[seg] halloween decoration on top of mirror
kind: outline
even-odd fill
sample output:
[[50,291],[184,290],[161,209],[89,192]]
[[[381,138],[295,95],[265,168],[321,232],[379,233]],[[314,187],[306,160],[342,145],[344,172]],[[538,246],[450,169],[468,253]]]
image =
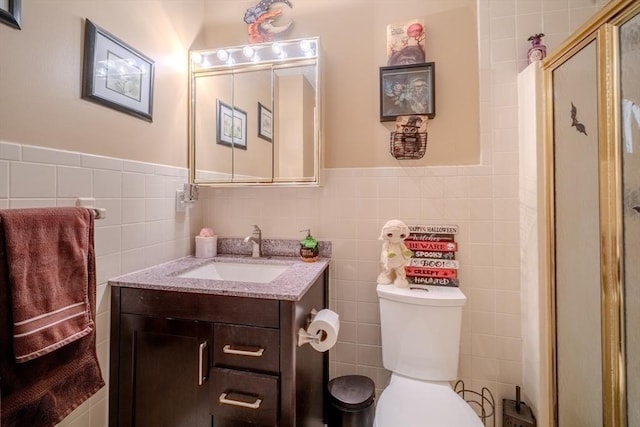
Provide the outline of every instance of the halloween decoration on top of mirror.
[[247,9],[244,16],[244,22],[248,24],[248,37],[249,43],[260,43],[272,41],[288,31],[294,22],[289,15],[289,12],[293,6],[289,0],[260,0],[256,5]]

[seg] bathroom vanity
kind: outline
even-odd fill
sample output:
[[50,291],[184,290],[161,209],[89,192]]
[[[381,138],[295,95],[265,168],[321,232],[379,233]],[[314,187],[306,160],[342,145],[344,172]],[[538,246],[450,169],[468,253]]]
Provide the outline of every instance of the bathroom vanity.
[[110,280],[112,291],[109,426],[189,426],[322,426],[324,418],[324,389],[328,379],[328,353],[317,352],[309,345],[298,346],[298,329],[307,327],[312,309],[319,310],[328,306],[328,259],[321,259],[315,263],[306,263],[294,257],[271,257],[259,260],[263,265],[282,266],[283,271],[273,278],[259,274],[254,278],[222,272],[223,280],[202,278],[210,273],[207,269],[216,263],[235,266],[245,263],[249,269],[256,268],[256,259],[220,256],[211,261],[189,257]]

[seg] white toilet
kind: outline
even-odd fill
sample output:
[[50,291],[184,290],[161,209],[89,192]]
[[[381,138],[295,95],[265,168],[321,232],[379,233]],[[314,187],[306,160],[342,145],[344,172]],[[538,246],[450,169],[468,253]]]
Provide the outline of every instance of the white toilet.
[[401,289],[391,285],[377,285],[377,292],[380,302],[380,313],[383,359],[384,367],[392,372],[390,383],[381,394],[376,405],[374,427],[482,427],[483,423],[470,406],[452,390],[449,381],[457,379],[457,373],[462,315],[462,308],[466,300],[464,294],[456,287],[426,286],[422,289]]

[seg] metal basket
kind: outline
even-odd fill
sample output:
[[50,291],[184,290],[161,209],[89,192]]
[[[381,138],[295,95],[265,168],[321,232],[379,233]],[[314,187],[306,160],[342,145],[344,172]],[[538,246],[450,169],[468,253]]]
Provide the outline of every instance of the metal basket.
[[458,380],[454,386],[454,391],[467,402],[477,414],[485,427],[495,427],[496,423],[495,416],[495,403],[494,398],[490,390],[486,387],[482,387],[481,391],[479,392],[465,388],[465,384],[462,380]]
[[426,151],[427,141],[427,133],[417,132],[402,132],[391,132],[390,141],[390,152],[395,158],[400,160],[415,159],[419,159],[423,157]]

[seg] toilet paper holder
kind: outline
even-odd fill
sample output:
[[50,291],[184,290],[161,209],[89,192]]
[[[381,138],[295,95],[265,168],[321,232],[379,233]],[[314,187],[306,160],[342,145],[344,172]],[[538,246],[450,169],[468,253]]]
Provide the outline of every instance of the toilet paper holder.
[[306,330],[317,314],[317,310],[312,309],[308,316],[305,328],[300,328],[298,332],[298,345],[299,347],[305,344],[310,343],[318,343],[322,340],[322,336],[323,332],[319,330],[317,334],[311,334]]

